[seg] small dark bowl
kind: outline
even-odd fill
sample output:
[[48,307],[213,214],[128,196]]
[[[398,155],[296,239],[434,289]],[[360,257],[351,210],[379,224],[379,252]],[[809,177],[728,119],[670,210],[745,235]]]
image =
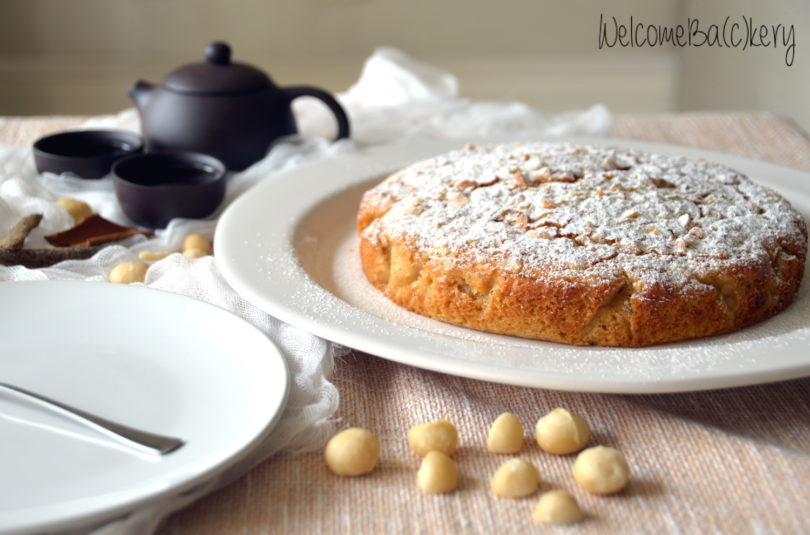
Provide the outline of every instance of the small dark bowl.
[[137,154],[123,158],[113,165],[113,183],[120,206],[126,215],[137,224],[152,228],[164,228],[174,217],[203,218],[214,212],[224,197],[226,182],[226,166],[219,160],[206,154],[176,151]]
[[84,178],[100,178],[108,174],[114,162],[130,154],[139,153],[142,149],[142,139],[137,135],[126,131],[108,130],[78,130],[62,132],[37,139],[33,146],[35,165],[39,173],[52,172],[57,174],[68,173]]

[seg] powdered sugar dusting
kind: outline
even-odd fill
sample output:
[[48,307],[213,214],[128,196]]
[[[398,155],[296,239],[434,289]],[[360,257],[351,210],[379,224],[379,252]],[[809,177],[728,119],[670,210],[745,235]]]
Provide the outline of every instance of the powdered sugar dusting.
[[804,256],[806,252],[806,233],[804,221],[779,194],[752,182],[739,172],[722,165],[631,150],[565,144],[531,143],[493,146],[472,146],[411,165],[391,176],[369,192],[366,198],[392,208],[363,231],[367,239],[407,238],[423,251],[458,262],[497,259],[505,270],[552,273],[572,281],[584,276],[612,278],[622,273],[639,282],[658,282],[685,289],[699,283],[701,276],[728,266],[771,261],[768,255],[777,250]]

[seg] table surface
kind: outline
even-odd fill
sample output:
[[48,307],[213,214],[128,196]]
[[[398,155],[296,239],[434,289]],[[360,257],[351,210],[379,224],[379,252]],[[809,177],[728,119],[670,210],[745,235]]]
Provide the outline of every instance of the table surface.
[[[235,482],[172,515],[159,530],[160,535],[252,534],[257,533],[511,533],[545,529],[533,526],[530,517],[537,497],[515,500],[496,498],[489,490],[490,475],[506,457],[486,453],[485,438],[490,423],[502,412],[510,411],[521,417],[530,439],[535,421],[553,407],[564,407],[585,417],[593,431],[590,443],[616,447],[625,453],[632,470],[632,483],[618,495],[600,498],[578,489],[570,474],[574,456],[554,456],[543,452],[529,439],[521,455],[540,468],[543,489],[564,488],[578,498],[587,518],[569,533],[810,533],[810,379],[708,392],[653,395],[612,395],[562,392],[494,384],[421,370],[354,351],[336,362],[332,379],[340,391],[339,427],[361,426],[373,430],[382,440],[381,462],[373,473],[356,479],[333,476],[324,465],[321,451],[272,457]],[[728,152],[810,171],[810,139],[787,119],[763,113],[617,115],[612,136],[672,143]],[[412,425],[441,418],[451,419],[460,431],[461,447],[454,457],[462,477],[459,490],[449,495],[423,495],[414,484],[420,460],[407,446],[406,431]],[[41,134],[77,124],[82,119],[73,117],[0,118],[0,145],[27,145]]]

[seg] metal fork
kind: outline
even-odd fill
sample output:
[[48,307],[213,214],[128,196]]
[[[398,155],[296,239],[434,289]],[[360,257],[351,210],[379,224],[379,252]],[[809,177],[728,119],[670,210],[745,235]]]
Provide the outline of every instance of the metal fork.
[[173,452],[182,446],[185,442],[181,439],[148,432],[132,428],[100,417],[14,385],[0,382],[0,388],[17,394],[39,405],[50,409],[139,451],[149,453],[163,455]]

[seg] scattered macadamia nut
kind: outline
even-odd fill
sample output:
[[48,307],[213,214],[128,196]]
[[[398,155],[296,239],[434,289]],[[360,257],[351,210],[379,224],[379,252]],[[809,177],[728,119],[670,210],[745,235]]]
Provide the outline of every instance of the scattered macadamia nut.
[[629,483],[630,470],[624,455],[619,451],[613,448],[602,446],[596,446],[582,451],[577,457],[572,469],[573,475],[578,484],[584,489],[594,494],[612,494],[621,490]]
[[190,250],[197,249],[205,253],[203,256],[211,254],[211,244],[206,238],[199,234],[190,234],[185,239],[183,243],[182,250],[184,253]]
[[141,251],[138,255],[141,260],[148,261],[158,261],[169,256],[172,252],[164,251]]
[[435,494],[451,492],[457,488],[459,477],[457,467],[451,458],[446,454],[442,452],[433,450],[426,454],[417,473],[417,485],[423,492]]
[[530,463],[520,458],[516,458],[507,461],[500,466],[495,473],[491,481],[491,488],[494,494],[503,497],[515,498],[528,496],[534,493],[538,490],[540,483],[540,476],[538,470]]
[[547,452],[560,455],[570,454],[582,450],[587,443],[590,436],[590,430],[588,424],[579,416],[561,408],[556,408],[538,420],[535,430],[535,434],[538,445]]
[[446,420],[439,420],[437,421],[414,426],[408,431],[407,436],[410,445],[415,452],[421,456],[425,456],[429,451],[438,451],[450,456],[456,451],[458,444],[458,433],[454,425],[450,422]]
[[74,220],[76,223],[84,219],[93,213],[92,209],[86,202],[73,198],[64,198],[57,200],[57,204],[63,207]]
[[568,492],[561,490],[551,490],[543,494],[540,498],[532,514],[532,518],[535,523],[554,524],[558,525],[563,524],[570,524],[578,522],[583,518],[583,514],[577,502]]
[[326,464],[335,474],[343,476],[356,476],[368,473],[374,469],[378,460],[380,451],[380,442],[377,436],[365,429],[356,427],[347,429],[333,436],[327,444],[324,455]]
[[518,452],[522,449],[524,440],[524,430],[522,424],[516,415],[507,412],[500,415],[493,423],[488,434],[487,445],[488,452],[497,453],[514,453]]
[[183,255],[189,258],[201,258],[209,255],[208,253],[201,249],[195,248],[189,249],[183,249]]
[[146,273],[148,267],[145,263],[137,261],[128,261],[116,265],[111,271],[109,275],[109,281],[113,283],[128,284],[138,282],[144,282]]

